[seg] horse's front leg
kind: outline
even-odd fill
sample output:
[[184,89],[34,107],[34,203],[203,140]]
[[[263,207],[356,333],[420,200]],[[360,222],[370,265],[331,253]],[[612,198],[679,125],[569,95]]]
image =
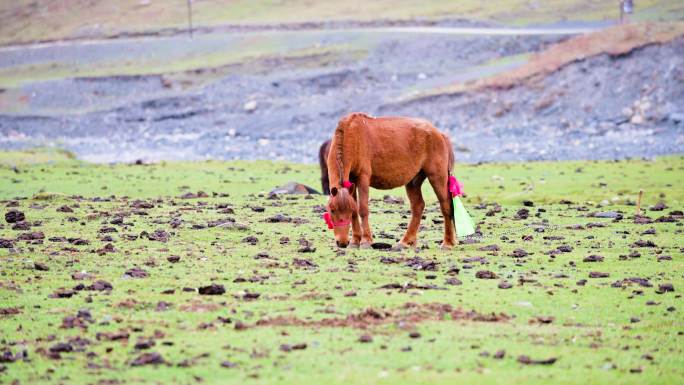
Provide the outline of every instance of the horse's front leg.
[[362,234],[361,239],[361,248],[369,248],[372,242],[372,234],[369,223],[369,178],[366,178],[359,181],[359,187],[358,185],[359,195],[358,205],[359,207],[359,215],[361,219]]
[[[350,245],[352,247],[359,247],[361,243],[362,235],[362,231],[361,226],[359,222],[359,218],[358,211],[352,213],[351,225],[352,227],[352,239]],[[357,193],[357,189],[353,189],[352,196],[355,202],[358,202]]]

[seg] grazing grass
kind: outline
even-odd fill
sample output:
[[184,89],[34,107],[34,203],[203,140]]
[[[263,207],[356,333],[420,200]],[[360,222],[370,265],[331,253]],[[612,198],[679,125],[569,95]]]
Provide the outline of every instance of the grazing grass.
[[[335,250],[320,217],[323,196],[285,195],[270,199],[266,193],[273,187],[294,180],[317,187],[316,166],[267,162],[172,162],[149,165],[95,165],[36,151],[0,155],[0,237],[7,248],[0,248],[0,353],[1,383],[170,383],[387,384],[406,383],[437,384],[476,383],[493,384],[680,383],[684,377],[682,302],[684,255],[681,242],[684,189],[684,156],[668,157],[652,161],[552,162],[464,165],[456,170],[469,195],[464,200],[482,233],[448,252],[436,248],[442,231],[433,193],[425,186],[427,207],[420,237],[422,249],[397,252],[378,250]],[[392,243],[403,234],[408,206],[383,201],[383,191],[372,191],[371,222],[377,241]],[[14,230],[4,217],[11,210],[21,210],[31,230]],[[164,363],[133,366],[143,353],[158,353]],[[644,216],[636,224],[634,206],[639,188],[644,190]],[[223,295],[200,295],[196,289],[213,283],[225,286]],[[522,355],[534,360],[556,359],[555,363],[531,364]],[[622,219],[598,218],[596,212],[608,212]],[[111,290],[97,290],[97,280],[111,284]],[[483,270],[496,274],[495,279],[480,279]],[[657,212],[648,208],[662,202],[668,207]],[[585,262],[590,255],[601,255],[603,261]],[[606,278],[590,278],[590,272],[607,273]],[[388,193],[403,198],[401,189]],[[303,252],[307,243],[316,251]]]
[[[266,0],[246,1],[205,0],[193,2],[193,20],[196,27],[207,27],[225,24],[253,25],[329,21],[369,21],[383,19],[395,20],[457,18],[495,22],[510,25],[521,25],[575,21],[615,20],[619,17],[617,1],[559,0],[531,2],[526,0],[458,1],[429,0],[420,2],[405,0],[364,1],[358,0],[343,1]],[[151,32],[171,28],[184,29],[187,24],[187,10],[185,1],[170,2],[158,1],[123,0],[117,2],[76,0],[51,1],[19,0],[2,2],[0,6],[0,44],[12,44],[55,39],[86,37],[104,37],[130,33]],[[669,20],[682,18],[684,6],[677,0],[643,0],[638,3],[634,20]]]

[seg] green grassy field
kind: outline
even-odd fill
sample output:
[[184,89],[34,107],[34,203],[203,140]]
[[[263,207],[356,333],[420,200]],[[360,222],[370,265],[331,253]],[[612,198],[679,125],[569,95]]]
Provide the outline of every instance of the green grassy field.
[[[433,193],[426,188],[427,205],[419,250],[396,252],[380,250],[337,250],[319,215],[324,196],[287,195],[269,199],[267,192],[291,180],[318,187],[316,166],[268,162],[170,162],[151,165],[93,165],[74,160],[63,152],[0,153],[0,239],[7,248],[0,248],[0,383],[129,384],[137,383],[420,384],[672,384],[684,382],[684,322],[681,317],[684,258],[681,211],[684,207],[684,156],[672,156],[651,161],[551,162],[467,165],[456,168],[468,194],[464,201],[482,233],[449,252],[438,250],[442,230]],[[383,195],[405,197],[401,190],[372,192],[371,223],[378,242],[395,243],[407,222],[408,205],[385,203]],[[26,230],[14,230],[4,219],[11,209],[24,213]],[[644,190],[644,216],[635,222],[635,202],[639,188]],[[211,284],[223,285],[226,293],[202,296],[196,289]],[[617,220],[595,216],[599,211],[620,214]],[[495,279],[481,279],[484,270],[495,274]],[[659,211],[648,210],[661,202],[667,207]],[[605,273],[608,277],[592,278],[591,272]],[[603,261],[584,260],[593,254]],[[316,249],[305,253],[302,244]]]

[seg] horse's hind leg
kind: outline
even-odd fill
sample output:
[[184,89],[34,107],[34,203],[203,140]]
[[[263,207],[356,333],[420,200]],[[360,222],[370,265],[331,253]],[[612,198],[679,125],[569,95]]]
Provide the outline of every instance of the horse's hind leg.
[[425,205],[421,189],[422,184],[425,178],[425,176],[422,172],[405,186],[407,195],[410,202],[411,212],[411,219],[406,232],[399,244],[400,247],[416,246],[417,235],[419,228]]
[[455,229],[452,220],[452,215],[451,198],[447,188],[448,176],[446,172],[438,174],[429,174],[428,178],[433,189],[439,201],[439,202],[443,217],[445,226],[445,230],[444,239],[442,244],[442,248],[448,249],[459,243],[455,237]]

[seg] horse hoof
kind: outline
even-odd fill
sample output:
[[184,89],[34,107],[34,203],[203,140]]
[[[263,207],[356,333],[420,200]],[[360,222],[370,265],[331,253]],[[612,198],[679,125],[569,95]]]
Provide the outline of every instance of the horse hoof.
[[445,250],[450,250],[455,246],[452,244],[448,244],[443,242],[440,247],[440,249]]
[[370,249],[371,247],[371,242],[362,242],[359,247],[361,248],[359,249]]
[[401,242],[397,242],[392,248],[391,250],[394,251],[401,251],[410,248],[410,245]]
[[357,249],[361,246],[360,245],[359,243],[353,243],[353,242],[349,244],[349,248],[352,249]]

